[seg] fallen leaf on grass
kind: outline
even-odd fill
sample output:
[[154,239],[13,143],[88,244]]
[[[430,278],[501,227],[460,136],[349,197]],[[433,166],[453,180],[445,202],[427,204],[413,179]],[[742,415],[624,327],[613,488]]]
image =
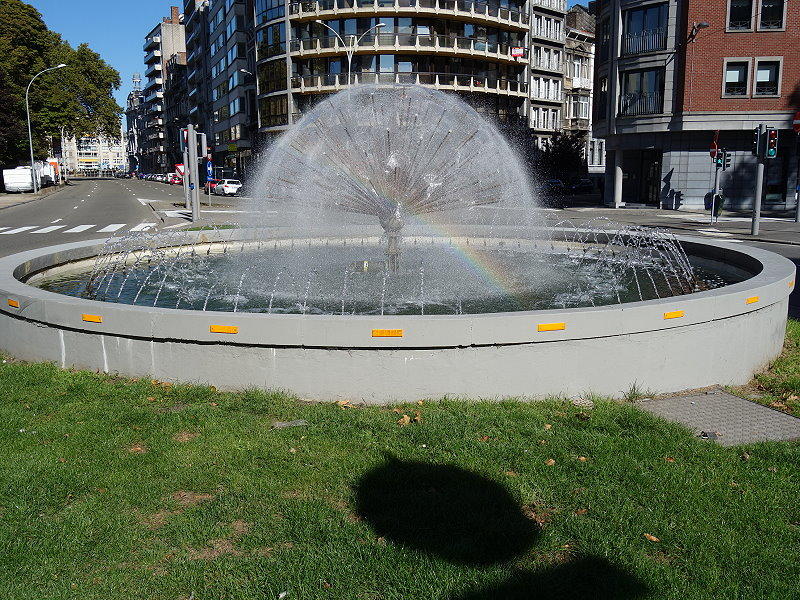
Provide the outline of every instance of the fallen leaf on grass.
[[575,512],[576,515],[584,515],[588,513],[588,509],[584,508],[580,509],[577,509]]
[[349,400],[341,400],[336,402],[336,405],[340,407],[342,410],[352,408],[354,408],[352,404],[351,404]]
[[541,445],[546,445],[547,443],[547,441],[545,440],[540,440],[539,443]]
[[550,458],[551,459],[546,460],[544,464],[548,466],[553,466],[557,463],[556,462],[554,459]]
[[554,414],[559,417],[564,417],[568,416],[568,414],[564,412],[560,411],[555,411]]
[[646,539],[652,542],[660,542],[660,539],[648,533],[645,533],[643,534]]
[[416,423],[422,423],[423,421],[423,419],[420,412],[419,411],[415,411],[415,415],[412,420]]
[[65,459],[66,458],[60,457],[58,459],[58,462],[65,463],[68,461]]
[[550,430],[552,429],[552,425],[548,423],[544,424],[544,429],[546,430]]
[[411,423],[411,419],[408,414],[403,414],[401,418],[397,420],[397,424],[400,426],[405,426],[410,424]]
[[396,414],[401,414],[402,412],[403,411],[399,408],[393,408],[391,412],[398,413]]
[[587,421],[591,419],[591,417],[588,413],[582,412],[580,412],[575,415],[578,419],[583,421]]
[[289,447],[289,452],[292,453],[296,453],[297,451],[297,449],[293,447],[291,447],[290,449]]
[[588,460],[587,457],[583,456],[579,456],[578,455],[577,460],[581,462],[585,462]]
[[156,400],[156,398],[151,396],[149,397],[147,397],[147,401],[150,402],[155,402]]
[[776,473],[778,471],[777,467],[769,467],[767,470],[771,472]]
[[791,395],[786,398],[786,401],[796,401],[800,399],[797,395]]
[[677,461],[672,457],[668,456],[664,458],[665,462],[671,463],[675,463]]
[[510,477],[517,477],[518,475],[518,473],[514,471],[511,470],[503,472],[505,473],[503,474]]
[[741,454],[740,457],[743,461],[749,461],[751,457],[751,456],[749,453],[745,452]]
[[785,403],[777,401],[769,403],[769,406],[780,410],[786,410],[789,408]]
[[490,441],[491,438],[488,436],[484,435],[479,438],[479,441],[483,442],[487,442]]
[[147,448],[144,446],[140,444],[135,444],[128,449],[129,453],[139,454],[143,454],[147,452]]

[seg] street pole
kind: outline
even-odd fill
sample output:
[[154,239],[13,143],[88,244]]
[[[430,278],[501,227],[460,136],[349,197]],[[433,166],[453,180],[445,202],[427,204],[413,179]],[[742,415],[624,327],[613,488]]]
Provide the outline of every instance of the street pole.
[[764,166],[764,160],[766,141],[764,139],[764,124],[759,124],[758,142],[756,186],[753,215],[751,229],[751,233],[754,237],[759,235],[761,207],[763,190]]
[[[191,208],[190,203],[190,195],[188,175],[188,143],[184,145],[183,156],[183,163],[184,167],[183,182],[185,201],[185,207],[187,210]],[[183,132],[180,133],[183,135]]]
[[62,63],[56,66],[45,69],[36,74],[30,81],[26,89],[26,93],[25,98],[26,104],[27,122],[29,138],[31,175],[33,189],[33,193],[38,192],[34,166],[34,154],[32,138],[32,132],[30,111],[29,104],[29,95],[30,89],[35,79],[44,73],[49,71],[65,67],[68,65]]
[[711,213],[711,218],[710,223],[713,224],[714,222],[716,200],[719,193],[720,181],[721,167],[715,158],[715,176],[714,189],[712,194]]
[[188,154],[188,165],[185,165],[185,171],[188,175],[189,185],[189,190],[191,198],[192,222],[197,222],[200,217],[199,192],[198,185],[198,155],[197,150],[198,144],[197,135],[194,126],[191,122],[188,126],[187,138]]

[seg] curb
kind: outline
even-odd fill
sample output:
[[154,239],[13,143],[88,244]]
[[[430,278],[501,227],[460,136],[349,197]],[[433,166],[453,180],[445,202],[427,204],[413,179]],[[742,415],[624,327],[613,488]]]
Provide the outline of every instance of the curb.
[[30,199],[6,206],[1,206],[0,210],[8,209],[23,205],[39,200],[52,196],[64,191],[70,186],[65,185],[47,193],[38,195],[39,196]]

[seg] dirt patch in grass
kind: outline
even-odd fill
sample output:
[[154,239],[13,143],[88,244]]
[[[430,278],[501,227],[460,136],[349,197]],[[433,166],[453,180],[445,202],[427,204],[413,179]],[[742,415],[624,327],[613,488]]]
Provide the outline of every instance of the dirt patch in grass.
[[172,498],[177,502],[179,506],[184,507],[192,506],[208,500],[212,500],[215,496],[213,494],[205,493],[200,493],[184,490],[180,490],[172,494]]
[[230,524],[231,534],[227,537],[209,540],[206,547],[200,549],[188,548],[189,558],[193,560],[212,560],[224,555],[230,555],[239,556],[244,554],[235,547],[234,543],[249,531],[250,525],[242,520],[236,520]]
[[183,443],[187,442],[199,436],[199,433],[195,433],[186,431],[183,431],[178,433],[173,436],[173,440],[178,442]]
[[142,444],[135,444],[128,448],[128,452],[134,454],[143,454],[148,452],[148,451],[147,447]]
[[179,508],[176,510],[165,509],[143,517],[140,521],[150,529],[154,530],[164,526],[170,517],[181,514],[187,508],[193,506],[205,501],[214,499],[214,494],[191,492],[193,491],[179,490],[170,496],[177,504]]

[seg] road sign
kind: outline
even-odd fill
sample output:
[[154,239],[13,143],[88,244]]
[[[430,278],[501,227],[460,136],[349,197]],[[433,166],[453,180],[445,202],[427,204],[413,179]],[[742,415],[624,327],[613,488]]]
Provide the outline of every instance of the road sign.
[[713,141],[710,148],[710,155],[712,159],[716,159],[719,152],[718,142],[714,141]]
[[793,128],[796,133],[800,134],[800,111],[799,111],[795,114],[793,122]]
[[213,178],[213,164],[210,160],[208,161],[207,162],[207,176],[209,179]]
[[176,173],[178,173],[182,178],[184,175],[184,165],[182,164],[175,164]]
[[511,52],[511,56],[516,58],[525,56],[524,55],[524,48],[522,47],[512,47]]

